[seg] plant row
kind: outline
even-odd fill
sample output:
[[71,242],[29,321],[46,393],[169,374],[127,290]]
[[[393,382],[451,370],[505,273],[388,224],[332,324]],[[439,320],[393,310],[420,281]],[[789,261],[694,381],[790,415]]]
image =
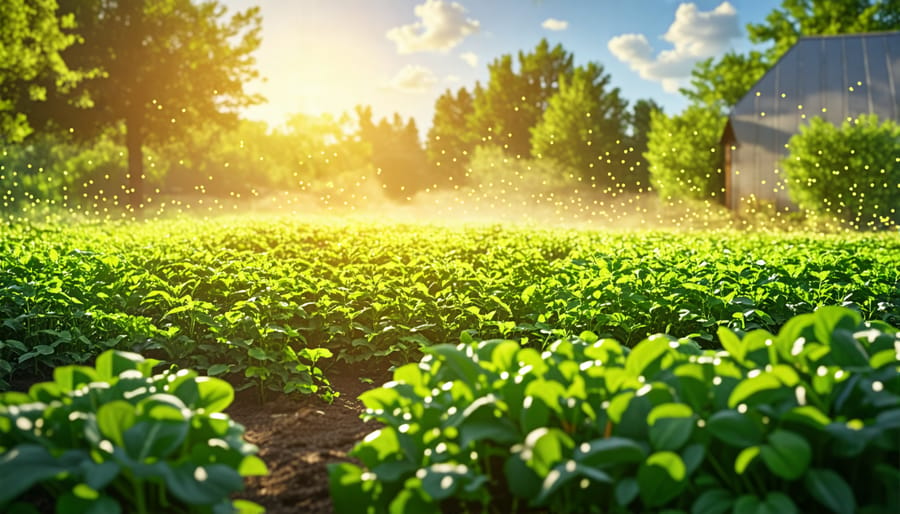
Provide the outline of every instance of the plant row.
[[199,376],[192,370],[152,372],[158,361],[127,352],[108,350],[99,356],[94,367],[72,365],[55,368],[53,381],[37,383],[26,392],[0,392],[0,476],[4,477],[0,494],[0,512],[37,513],[41,501],[52,504],[56,512],[104,514],[133,513],[259,513],[263,509],[249,501],[229,499],[231,494],[242,489],[245,476],[266,474],[266,465],[255,455],[256,447],[243,441],[244,428],[222,412],[234,399],[233,387],[220,379]]
[[827,236],[720,233],[647,233],[629,234],[488,227],[455,228],[363,223],[317,224],[280,218],[239,221],[160,220],[143,224],[0,226],[0,390],[18,376],[42,376],[55,366],[89,361],[108,347],[135,351],[214,375],[227,376],[241,387],[331,395],[325,368],[336,359],[351,362],[384,357],[398,365],[419,358],[422,350],[436,343],[456,339],[463,330],[478,339],[505,338],[541,345],[586,331],[633,345],[654,332],[693,337],[705,347],[718,348],[717,328],[778,330],[789,318],[823,305],[849,305],[867,317],[900,326],[900,270],[894,265],[900,242],[896,234]]
[[900,512],[900,356],[900,333],[883,322],[865,322],[851,309],[828,307],[790,319],[777,335],[761,330],[742,332],[718,329],[725,350],[702,350],[695,341],[660,335],[649,337],[632,348],[588,333],[553,343],[543,352],[521,346],[518,341],[494,340],[429,347],[421,361],[397,368],[391,382],[361,395],[368,417],[384,424],[351,450],[361,464],[335,463],[328,469],[336,512],[411,512],[548,512],[788,513],[807,512]]

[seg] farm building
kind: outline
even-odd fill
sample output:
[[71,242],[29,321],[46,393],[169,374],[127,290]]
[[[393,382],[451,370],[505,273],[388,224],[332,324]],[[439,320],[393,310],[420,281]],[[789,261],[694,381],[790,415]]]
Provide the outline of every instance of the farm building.
[[725,156],[725,204],[734,210],[745,203],[767,202],[779,209],[793,208],[779,163],[789,153],[785,145],[805,121],[816,116],[836,125],[862,114],[875,113],[882,119],[900,120],[900,32],[804,37],[781,58],[732,109],[722,139]]

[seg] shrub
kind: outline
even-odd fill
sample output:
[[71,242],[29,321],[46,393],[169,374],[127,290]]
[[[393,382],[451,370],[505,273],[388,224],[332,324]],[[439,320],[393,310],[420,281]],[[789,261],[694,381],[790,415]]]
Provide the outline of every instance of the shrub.
[[718,151],[719,142],[725,122],[725,117],[710,109],[698,106],[690,106],[678,115],[668,116],[659,111],[652,113],[647,145],[648,150],[644,155],[649,167],[650,181],[663,200],[683,199],[716,200],[721,198],[724,185],[724,176],[722,170],[722,153]]
[[422,361],[396,369],[393,381],[361,395],[368,416],[384,424],[351,451],[365,467],[344,463],[330,465],[331,490],[337,512],[357,512],[359,505],[371,505],[371,512],[519,512],[529,510],[544,512],[898,512],[900,505],[896,484],[900,476],[900,380],[896,329],[880,322],[863,322],[855,311],[834,306],[792,318],[776,336],[761,329],[739,335],[723,328],[718,332],[725,351],[701,350],[695,342],[658,335],[648,338],[632,349],[585,332],[580,338],[555,342],[543,354],[515,342],[498,340],[431,347]]
[[151,369],[159,362],[133,353],[110,350],[98,356],[95,367],[69,366],[55,368],[53,382],[37,383],[27,393],[11,392],[0,394],[0,470],[4,485],[0,490],[0,511],[33,512],[21,497],[38,485],[55,500],[56,512],[148,513],[152,512],[241,513],[262,512],[253,502],[229,499],[230,494],[243,488],[243,476],[266,474],[266,466],[254,455],[257,448],[243,441],[243,427],[221,412],[233,399],[233,389],[226,382],[187,370],[152,375]]
[[817,214],[831,215],[849,222],[857,227],[875,227],[900,222],[900,213],[897,208],[900,203],[900,125],[889,119],[880,124],[876,115],[863,115],[852,121],[845,121],[839,128],[820,118],[814,118],[789,140],[790,154],[782,163],[787,179],[791,198],[801,208]]

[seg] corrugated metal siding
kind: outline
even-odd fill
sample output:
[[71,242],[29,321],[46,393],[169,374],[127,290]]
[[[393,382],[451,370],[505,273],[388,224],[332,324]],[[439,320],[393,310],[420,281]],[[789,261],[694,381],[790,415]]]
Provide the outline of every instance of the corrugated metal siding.
[[802,123],[817,115],[838,126],[847,118],[873,112],[881,118],[900,120],[900,32],[871,34],[813,37],[803,38],[778,61],[733,109],[729,121],[734,137],[731,166],[728,172],[730,189],[727,193],[727,204],[736,207],[749,200],[773,203],[778,209],[793,208],[779,163],[787,154],[786,144]]

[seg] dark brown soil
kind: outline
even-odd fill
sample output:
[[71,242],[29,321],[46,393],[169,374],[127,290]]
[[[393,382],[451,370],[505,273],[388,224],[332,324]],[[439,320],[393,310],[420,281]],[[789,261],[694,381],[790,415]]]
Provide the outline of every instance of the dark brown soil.
[[[386,370],[366,370],[342,365],[326,371],[333,388],[341,394],[331,405],[312,395],[281,395],[260,404],[256,393],[251,391],[241,392],[227,412],[247,429],[245,440],[260,447],[259,455],[268,466],[269,476],[249,478],[245,491],[237,496],[257,503],[265,507],[268,514],[333,513],[326,465],[333,462],[352,461],[347,455],[353,445],[379,426],[374,421],[366,423],[359,418],[364,408],[357,398],[362,392],[380,385],[391,378]],[[364,383],[361,378],[371,379],[373,384]]]

